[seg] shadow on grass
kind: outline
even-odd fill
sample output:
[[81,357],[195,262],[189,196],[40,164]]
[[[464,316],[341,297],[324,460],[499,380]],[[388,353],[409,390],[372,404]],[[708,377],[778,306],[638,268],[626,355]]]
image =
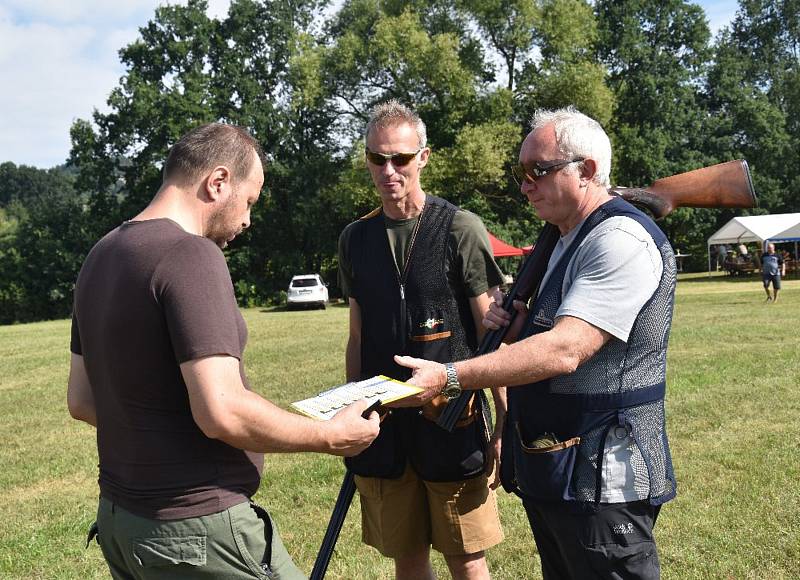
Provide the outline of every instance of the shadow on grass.
[[761,275],[736,275],[732,276],[718,272],[712,272],[710,277],[707,272],[695,272],[693,273],[683,273],[678,275],[678,283],[696,283],[700,282],[705,283],[735,284],[740,283],[747,283],[756,281],[761,282]]
[[[323,309],[315,307],[293,307],[291,308],[284,304],[285,305],[274,306],[261,308],[258,312],[268,314],[276,313],[293,312],[318,311]],[[328,309],[344,309],[349,308],[349,304],[341,301],[334,302],[329,302],[326,307]]]

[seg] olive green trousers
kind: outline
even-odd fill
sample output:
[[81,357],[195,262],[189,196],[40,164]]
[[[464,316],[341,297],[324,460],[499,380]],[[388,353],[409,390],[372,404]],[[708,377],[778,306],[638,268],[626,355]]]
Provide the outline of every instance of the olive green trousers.
[[245,502],[214,514],[178,520],[154,520],[135,515],[101,497],[99,504],[97,520],[97,538],[113,578],[128,580],[232,579],[294,580],[307,578],[295,565],[282,543],[276,527],[267,512],[255,504]]

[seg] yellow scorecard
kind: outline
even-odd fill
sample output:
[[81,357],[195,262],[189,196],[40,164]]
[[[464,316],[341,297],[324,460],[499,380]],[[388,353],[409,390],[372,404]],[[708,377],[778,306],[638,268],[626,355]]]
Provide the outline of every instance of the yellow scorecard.
[[365,399],[371,404],[379,400],[383,404],[390,403],[421,392],[423,389],[401,381],[383,375],[379,375],[360,381],[347,383],[324,391],[313,397],[291,403],[292,407],[301,413],[314,419],[325,420],[332,418],[335,414],[348,405],[358,400]]

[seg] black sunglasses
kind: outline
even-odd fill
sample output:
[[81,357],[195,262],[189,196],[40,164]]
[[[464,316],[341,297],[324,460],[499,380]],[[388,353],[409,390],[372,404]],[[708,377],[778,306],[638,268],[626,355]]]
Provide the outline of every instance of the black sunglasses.
[[368,161],[375,165],[381,166],[390,161],[395,167],[406,166],[413,160],[422,149],[421,147],[412,153],[403,153],[385,154],[371,151],[369,148],[365,148],[365,154]]
[[537,179],[556,171],[572,163],[585,161],[585,158],[580,157],[569,160],[557,160],[540,163],[535,163],[527,167],[521,164],[516,164],[512,166],[512,175],[516,183],[520,186],[525,182],[532,183]]

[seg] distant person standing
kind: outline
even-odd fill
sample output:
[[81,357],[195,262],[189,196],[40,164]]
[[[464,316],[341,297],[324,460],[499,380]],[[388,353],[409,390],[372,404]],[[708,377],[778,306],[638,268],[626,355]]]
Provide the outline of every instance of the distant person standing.
[[728,245],[724,244],[719,247],[718,252],[717,257],[718,255],[718,259],[719,269],[725,270],[725,264],[728,252],[729,252]]
[[[785,275],[785,263],[781,255],[775,252],[775,244],[769,243],[767,247],[767,253],[763,254],[761,259],[762,265],[762,277],[765,291],[767,296],[766,302],[773,302],[777,301],[779,291],[781,287],[781,277]],[[772,296],[770,293],[769,285],[772,283],[773,289]]]

